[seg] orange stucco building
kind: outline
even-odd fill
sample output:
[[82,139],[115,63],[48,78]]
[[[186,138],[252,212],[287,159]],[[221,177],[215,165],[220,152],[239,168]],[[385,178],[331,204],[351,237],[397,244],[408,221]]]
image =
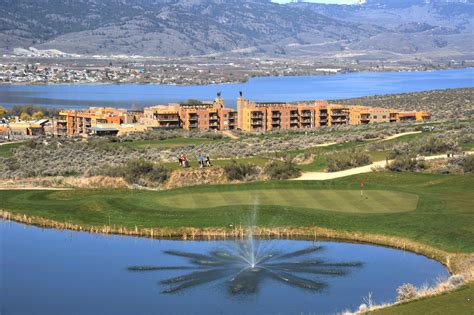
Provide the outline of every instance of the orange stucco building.
[[233,130],[237,128],[237,112],[233,109],[225,107],[223,98],[219,96],[213,101],[196,101],[185,103],[161,105],[145,108],[143,117],[140,123],[155,127],[182,128],[189,130],[195,129],[208,130]]
[[290,103],[264,102],[266,103],[250,101],[240,96],[237,101],[238,121],[238,128],[244,131],[266,131],[274,129],[293,129],[323,127],[328,127],[340,125],[354,125],[376,123],[382,123],[412,121],[423,121],[431,119],[429,112],[400,112],[394,109],[389,109],[376,107],[330,104],[325,101]]

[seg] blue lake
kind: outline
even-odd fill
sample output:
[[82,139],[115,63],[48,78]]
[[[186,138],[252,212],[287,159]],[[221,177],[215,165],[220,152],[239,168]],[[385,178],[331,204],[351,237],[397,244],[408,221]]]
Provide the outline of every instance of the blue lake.
[[217,92],[221,91],[223,96],[226,100],[228,106],[235,106],[239,91],[243,91],[245,97],[257,101],[287,101],[348,98],[381,94],[399,93],[451,88],[474,87],[474,68],[423,72],[366,72],[320,76],[272,77],[253,78],[249,82],[241,84],[228,84],[197,86],[143,85],[135,84],[113,85],[80,84],[46,85],[0,85],[0,104],[8,106],[31,104],[67,108],[80,108],[92,106],[106,106],[130,108],[140,108],[145,106],[196,99],[206,100],[214,98]]
[[[265,240],[258,243],[262,263],[250,271],[240,270],[234,273],[235,264],[224,263],[230,259],[222,253],[235,251],[235,241],[185,241],[157,240],[119,236],[110,236],[37,228],[0,220],[0,313],[5,314],[242,314],[332,314],[348,309],[355,310],[371,291],[375,302],[386,302],[395,300],[397,287],[406,282],[419,286],[425,283],[433,284],[436,278],[449,276],[444,266],[423,256],[383,247],[360,244],[287,240]],[[171,268],[146,272],[129,271],[129,266],[170,266]],[[315,264],[320,270],[345,271],[337,274],[315,272]],[[303,263],[298,272],[291,272],[291,267]],[[321,289],[312,289],[315,283],[322,283]],[[174,251],[173,256],[163,251]],[[174,287],[175,291],[166,291]]]

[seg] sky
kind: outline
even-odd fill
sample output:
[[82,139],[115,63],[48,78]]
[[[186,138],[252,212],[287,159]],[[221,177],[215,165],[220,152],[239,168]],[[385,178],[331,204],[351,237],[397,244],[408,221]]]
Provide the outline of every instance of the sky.
[[[358,2],[358,0],[305,0],[305,2],[325,3],[338,4],[353,4]],[[287,3],[292,1],[290,0],[272,0],[273,2],[282,3]]]

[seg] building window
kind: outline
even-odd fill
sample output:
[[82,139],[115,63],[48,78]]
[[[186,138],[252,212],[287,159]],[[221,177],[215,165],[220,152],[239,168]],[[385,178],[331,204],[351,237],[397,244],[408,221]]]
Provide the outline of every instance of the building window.
[[374,119],[377,119],[378,116],[376,115],[375,114]]
[[383,119],[386,119],[387,116],[385,115],[383,115]]

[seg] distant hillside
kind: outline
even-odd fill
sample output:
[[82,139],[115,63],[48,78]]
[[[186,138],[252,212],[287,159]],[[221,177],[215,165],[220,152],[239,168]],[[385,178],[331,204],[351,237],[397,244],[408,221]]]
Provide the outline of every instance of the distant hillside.
[[206,55],[220,53],[279,55],[295,54],[306,55],[346,51],[380,51],[400,54],[448,50],[448,54],[460,55],[471,52],[471,33],[473,17],[471,0],[450,2],[446,1],[405,0],[401,1],[369,0],[364,5],[343,6],[302,3],[279,5],[266,0],[67,0],[3,0],[0,9],[0,52],[11,52],[17,47],[27,48],[31,46],[40,49],[56,49],[66,52],[88,55],[101,54],[118,54],[160,56]]

